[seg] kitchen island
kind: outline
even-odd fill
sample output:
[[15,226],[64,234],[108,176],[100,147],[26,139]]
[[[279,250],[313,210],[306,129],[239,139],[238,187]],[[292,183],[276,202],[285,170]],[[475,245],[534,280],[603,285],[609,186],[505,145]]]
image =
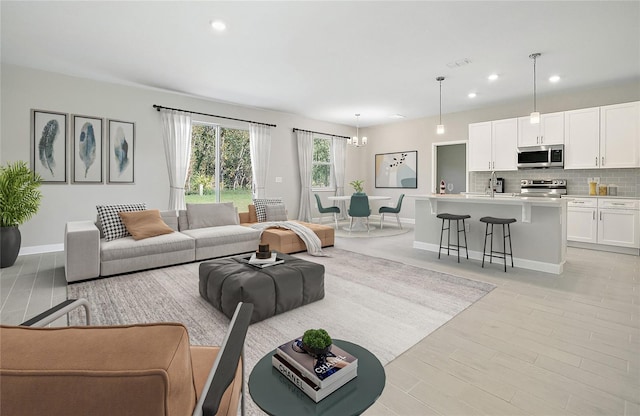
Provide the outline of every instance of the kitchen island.
[[[435,216],[440,213],[467,214],[472,218],[466,221],[469,258],[482,260],[485,231],[485,224],[479,221],[480,217],[488,216],[504,218],[514,218],[518,221],[511,225],[511,232],[514,266],[534,270],[555,274],[562,274],[566,253],[566,236],[567,200],[558,198],[525,197],[509,194],[497,194],[493,197],[482,194],[449,194],[443,195],[432,194],[428,195],[406,195],[415,200],[415,227],[414,248],[438,252],[442,221]],[[494,250],[502,250],[502,227],[495,227]],[[456,244],[455,223],[452,223],[452,243]],[[503,259],[494,259],[494,268],[496,261],[502,266]],[[446,234],[442,243],[446,245]]]

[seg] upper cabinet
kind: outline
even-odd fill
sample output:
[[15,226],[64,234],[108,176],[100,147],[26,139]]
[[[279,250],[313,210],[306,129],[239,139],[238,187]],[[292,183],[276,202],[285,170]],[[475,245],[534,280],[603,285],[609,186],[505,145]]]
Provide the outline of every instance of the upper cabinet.
[[518,124],[516,118],[509,119],[469,124],[469,171],[490,171],[494,170],[501,171],[517,170],[517,142]]
[[622,168],[629,168],[640,167],[640,102],[628,103],[569,111],[565,112],[565,169]]
[[620,104],[600,107],[600,168],[619,168],[640,167],[640,102],[634,102],[630,103]]
[[564,169],[591,169],[599,167],[599,158],[600,112],[598,107],[569,111],[565,112],[565,142]]
[[564,144],[565,140],[564,122],[564,112],[555,112],[557,113],[541,114],[540,123],[531,125],[529,116],[518,118],[518,146],[521,147],[547,145]]

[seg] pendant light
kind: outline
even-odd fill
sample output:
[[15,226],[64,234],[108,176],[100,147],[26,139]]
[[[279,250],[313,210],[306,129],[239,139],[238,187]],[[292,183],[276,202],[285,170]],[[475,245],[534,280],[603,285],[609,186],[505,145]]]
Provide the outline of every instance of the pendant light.
[[445,130],[444,126],[442,123],[442,81],[446,78],[442,76],[440,76],[435,79],[439,82],[440,86],[440,104],[439,119],[439,123],[437,126],[436,133],[439,135],[444,134]]
[[355,147],[359,147],[367,145],[368,140],[367,137],[365,137],[359,138],[359,118],[360,114],[355,114],[356,118],[356,136],[347,139],[347,144]]
[[533,94],[534,104],[533,111],[530,115],[530,124],[539,124],[540,120],[540,114],[537,110],[536,91],[536,62],[537,58],[541,56],[541,53],[534,53],[528,56],[533,60]]

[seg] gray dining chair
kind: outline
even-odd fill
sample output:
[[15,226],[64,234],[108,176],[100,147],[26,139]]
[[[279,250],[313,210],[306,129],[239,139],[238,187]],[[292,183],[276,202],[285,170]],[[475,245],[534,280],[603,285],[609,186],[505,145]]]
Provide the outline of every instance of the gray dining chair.
[[396,215],[398,225],[401,230],[402,228],[401,223],[399,217],[399,213],[401,209],[403,199],[406,194],[400,194],[396,207],[383,206],[379,208],[380,218],[380,228],[383,229],[384,217],[384,213],[391,213]]

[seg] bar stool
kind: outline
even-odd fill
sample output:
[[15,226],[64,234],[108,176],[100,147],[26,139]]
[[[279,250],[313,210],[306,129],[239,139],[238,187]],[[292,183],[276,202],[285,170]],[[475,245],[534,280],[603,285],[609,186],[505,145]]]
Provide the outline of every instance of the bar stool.
[[[448,256],[451,249],[457,251],[457,261],[460,262],[460,248],[465,248],[466,252],[466,257],[468,260],[468,253],[465,220],[471,218],[470,215],[462,215],[446,213],[441,213],[436,216],[437,218],[442,219],[442,225],[438,258],[439,260],[443,246],[442,245],[443,234],[444,230],[448,230],[447,254]],[[453,246],[450,242],[450,236],[451,220],[456,220],[457,236],[457,244]],[[461,247],[459,233],[462,232],[464,235],[465,245]],[[461,231],[459,226],[459,221],[462,221],[463,226]],[[448,225],[445,229],[445,221],[448,221]]]
[[[504,259],[504,270],[506,273],[506,255],[511,256],[511,266],[514,267],[513,264],[512,247],[510,231],[510,224],[516,222],[516,218],[505,218],[483,217],[479,220],[486,224],[484,245],[483,250],[483,256],[482,267],[484,267],[485,257],[487,254],[490,258],[490,264],[492,261],[493,257]],[[502,225],[503,231],[503,251],[493,251],[493,225]],[[489,235],[491,236],[489,253],[486,252],[486,240]],[[506,253],[506,240],[507,236],[509,240],[510,253]],[[491,225],[491,232],[489,232],[489,225]],[[494,254],[500,254],[503,256],[495,255]]]

